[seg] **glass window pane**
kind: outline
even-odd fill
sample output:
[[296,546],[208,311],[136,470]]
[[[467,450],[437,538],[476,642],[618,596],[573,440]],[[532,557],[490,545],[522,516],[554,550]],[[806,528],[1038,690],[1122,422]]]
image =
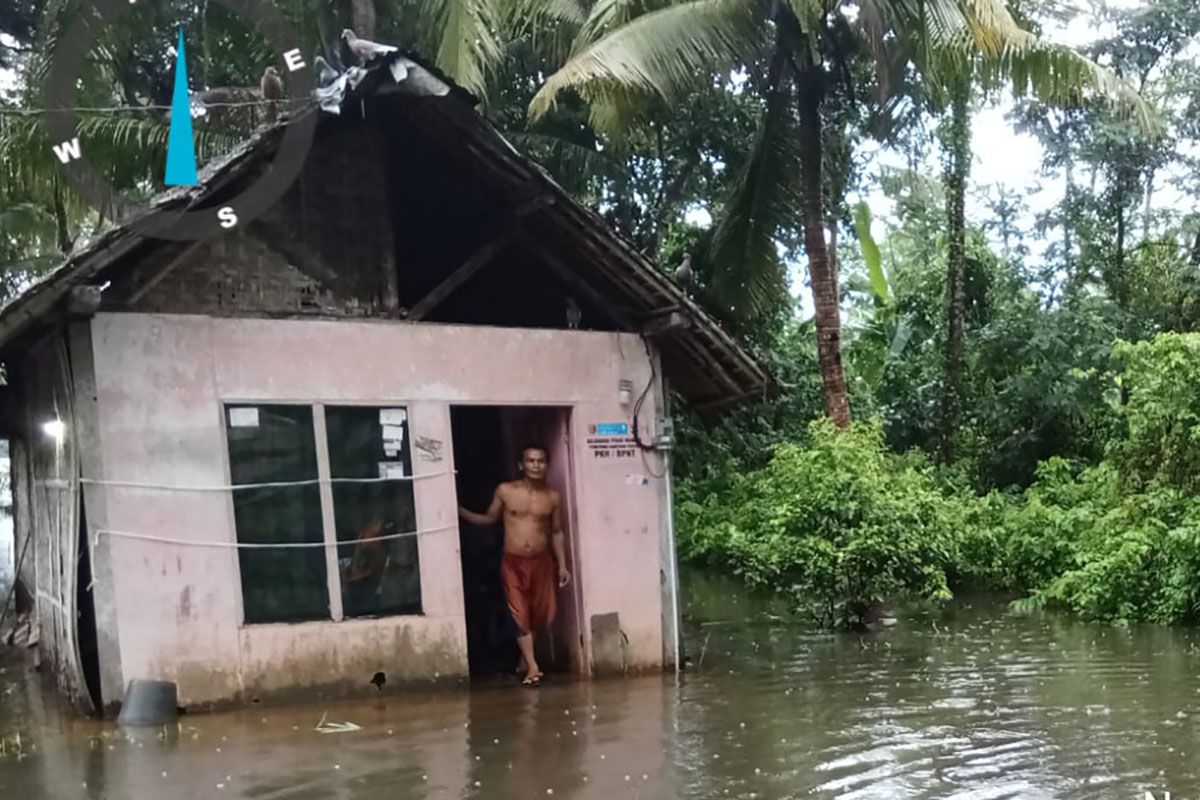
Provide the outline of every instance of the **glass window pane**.
[[[238,542],[247,543],[321,543],[324,539],[317,471],[316,445],[310,406],[261,406],[226,406],[226,419],[232,484],[237,485],[298,481],[315,481],[304,485],[234,489],[232,493]],[[326,619],[330,618],[325,549],[320,547],[297,548],[239,549],[239,554],[245,622],[253,623]]]
[[[336,529],[339,545],[339,568],[345,617],[358,617],[421,612],[421,600],[417,542],[415,536],[374,542],[377,537],[416,530],[416,518],[411,480],[373,481],[369,479],[410,477],[412,472],[407,413],[403,407],[326,407],[326,418]],[[337,479],[368,479],[364,482],[345,482]]]

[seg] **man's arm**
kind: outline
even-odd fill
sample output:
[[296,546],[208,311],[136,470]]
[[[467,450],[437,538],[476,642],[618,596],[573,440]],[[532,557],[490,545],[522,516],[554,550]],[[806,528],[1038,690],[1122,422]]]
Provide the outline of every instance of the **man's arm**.
[[501,487],[497,487],[487,511],[483,514],[473,512],[461,506],[458,510],[460,518],[478,526],[488,526],[493,525],[500,521],[502,513],[503,505],[501,494]]
[[558,584],[560,588],[567,586],[570,581],[571,577],[566,565],[564,545],[564,535],[561,510],[561,499],[556,492],[554,508],[551,516],[552,534],[552,546],[558,568]]

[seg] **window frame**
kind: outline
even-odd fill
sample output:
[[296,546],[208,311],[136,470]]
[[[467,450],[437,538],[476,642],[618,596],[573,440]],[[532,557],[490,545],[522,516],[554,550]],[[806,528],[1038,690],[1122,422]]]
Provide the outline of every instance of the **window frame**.
[[[236,601],[239,629],[276,626],[317,625],[335,623],[369,624],[374,621],[425,616],[425,584],[421,583],[420,610],[363,617],[347,617],[344,612],[341,578],[338,562],[339,542],[337,536],[326,414],[326,407],[404,408],[408,416],[408,439],[405,443],[412,460],[412,480],[416,479],[417,461],[412,457],[413,405],[412,400],[289,400],[259,397],[251,399],[223,397],[218,402],[224,474],[226,485],[231,487],[226,493],[227,516],[235,544],[239,542],[234,501],[228,427],[228,411],[230,407],[247,406],[293,406],[310,408],[312,415],[312,428],[316,449],[317,471],[329,607],[328,618],[290,621],[247,622],[246,618],[239,549],[231,548],[233,573],[236,577]],[[421,516],[418,494],[413,486],[413,514],[419,530]],[[417,570],[421,571],[421,542],[417,536]]]

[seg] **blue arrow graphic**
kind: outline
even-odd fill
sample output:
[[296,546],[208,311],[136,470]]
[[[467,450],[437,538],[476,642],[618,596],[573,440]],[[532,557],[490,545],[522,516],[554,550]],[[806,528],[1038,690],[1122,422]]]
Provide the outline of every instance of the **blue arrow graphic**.
[[198,184],[197,176],[186,59],[183,32],[179,31],[169,133],[167,158],[164,182],[166,186],[193,186]]

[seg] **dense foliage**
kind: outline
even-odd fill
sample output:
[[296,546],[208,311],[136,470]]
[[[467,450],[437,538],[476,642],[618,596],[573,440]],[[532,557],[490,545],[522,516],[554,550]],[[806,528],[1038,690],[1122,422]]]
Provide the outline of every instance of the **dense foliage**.
[[753,585],[789,592],[824,625],[860,622],[871,607],[903,595],[933,599],[946,598],[954,585],[1005,590],[1026,594],[1022,606],[1062,605],[1093,619],[1116,622],[1194,623],[1200,621],[1200,497],[1196,491],[1200,448],[1200,334],[1165,333],[1137,344],[1119,343],[1114,347],[1127,400],[1110,408],[1116,431],[1101,461],[1089,467],[1055,456],[1039,464],[1033,484],[1021,491],[974,494],[953,471],[939,471],[921,451],[898,455],[887,449],[878,424],[860,424],[840,435],[824,422],[814,424],[804,442],[779,445],[767,466],[738,476],[716,490],[689,479],[680,490],[681,550],[688,558],[727,565]]
[[951,501],[936,489],[922,458],[907,459],[886,452],[879,425],[857,422],[847,431],[837,431],[829,421],[814,422],[804,444],[784,443],[763,469],[733,479],[724,492],[696,497],[685,483],[680,492],[678,516],[683,530],[682,549],[687,557],[728,565],[751,585],[788,592],[823,625],[862,620],[876,603],[906,590],[933,599],[949,597],[946,571],[957,561]]

